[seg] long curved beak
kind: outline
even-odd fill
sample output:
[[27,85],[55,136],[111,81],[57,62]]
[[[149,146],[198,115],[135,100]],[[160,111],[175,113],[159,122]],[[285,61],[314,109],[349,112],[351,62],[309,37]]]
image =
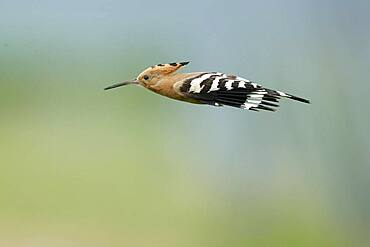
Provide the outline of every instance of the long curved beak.
[[103,89],[106,90],[107,90],[123,86],[131,84],[138,84],[138,81],[137,80],[133,80],[133,81],[120,82],[112,85],[105,88]]

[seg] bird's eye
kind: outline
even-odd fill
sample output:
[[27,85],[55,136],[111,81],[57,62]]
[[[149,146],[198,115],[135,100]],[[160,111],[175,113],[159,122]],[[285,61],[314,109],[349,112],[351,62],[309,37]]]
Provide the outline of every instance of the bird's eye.
[[148,75],[144,75],[143,78],[144,80],[148,80],[149,78],[149,76]]

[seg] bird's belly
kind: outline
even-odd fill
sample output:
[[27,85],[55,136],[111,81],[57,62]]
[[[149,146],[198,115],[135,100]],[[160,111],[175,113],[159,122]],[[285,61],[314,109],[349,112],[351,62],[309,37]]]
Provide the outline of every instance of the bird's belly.
[[184,96],[179,94],[174,90],[173,89],[172,85],[170,86],[165,86],[161,85],[161,87],[156,87],[154,86],[148,87],[148,89],[160,95],[173,99],[181,101],[183,101],[196,104],[202,104],[202,102],[198,100],[190,98]]

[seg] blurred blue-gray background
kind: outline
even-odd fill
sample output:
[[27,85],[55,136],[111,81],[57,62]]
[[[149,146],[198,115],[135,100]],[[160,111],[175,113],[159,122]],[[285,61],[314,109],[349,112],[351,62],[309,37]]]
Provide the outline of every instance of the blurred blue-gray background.
[[[0,8],[0,246],[370,246],[370,150],[368,101],[370,89],[370,1],[309,0],[293,1],[123,1],[53,1],[39,0],[17,1],[1,0]],[[153,64],[191,60],[183,71],[217,71],[236,74],[257,81],[266,86],[308,98],[312,101],[311,106],[284,100],[278,113],[254,113],[237,109],[202,106],[173,101],[133,86],[105,92],[101,89],[113,82],[134,78],[140,71]]]

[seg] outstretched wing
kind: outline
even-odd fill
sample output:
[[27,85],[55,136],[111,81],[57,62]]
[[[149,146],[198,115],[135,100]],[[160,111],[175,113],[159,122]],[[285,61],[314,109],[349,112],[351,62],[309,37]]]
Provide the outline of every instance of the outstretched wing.
[[180,93],[186,96],[200,101],[203,103],[217,106],[221,106],[225,105],[235,107],[256,111],[260,110],[275,111],[279,104],[279,100],[282,98],[288,98],[309,104],[308,100],[285,93],[278,91],[262,87],[256,83],[243,78],[232,75],[228,75],[221,73],[211,72],[209,73],[202,73],[184,80],[179,88]]

